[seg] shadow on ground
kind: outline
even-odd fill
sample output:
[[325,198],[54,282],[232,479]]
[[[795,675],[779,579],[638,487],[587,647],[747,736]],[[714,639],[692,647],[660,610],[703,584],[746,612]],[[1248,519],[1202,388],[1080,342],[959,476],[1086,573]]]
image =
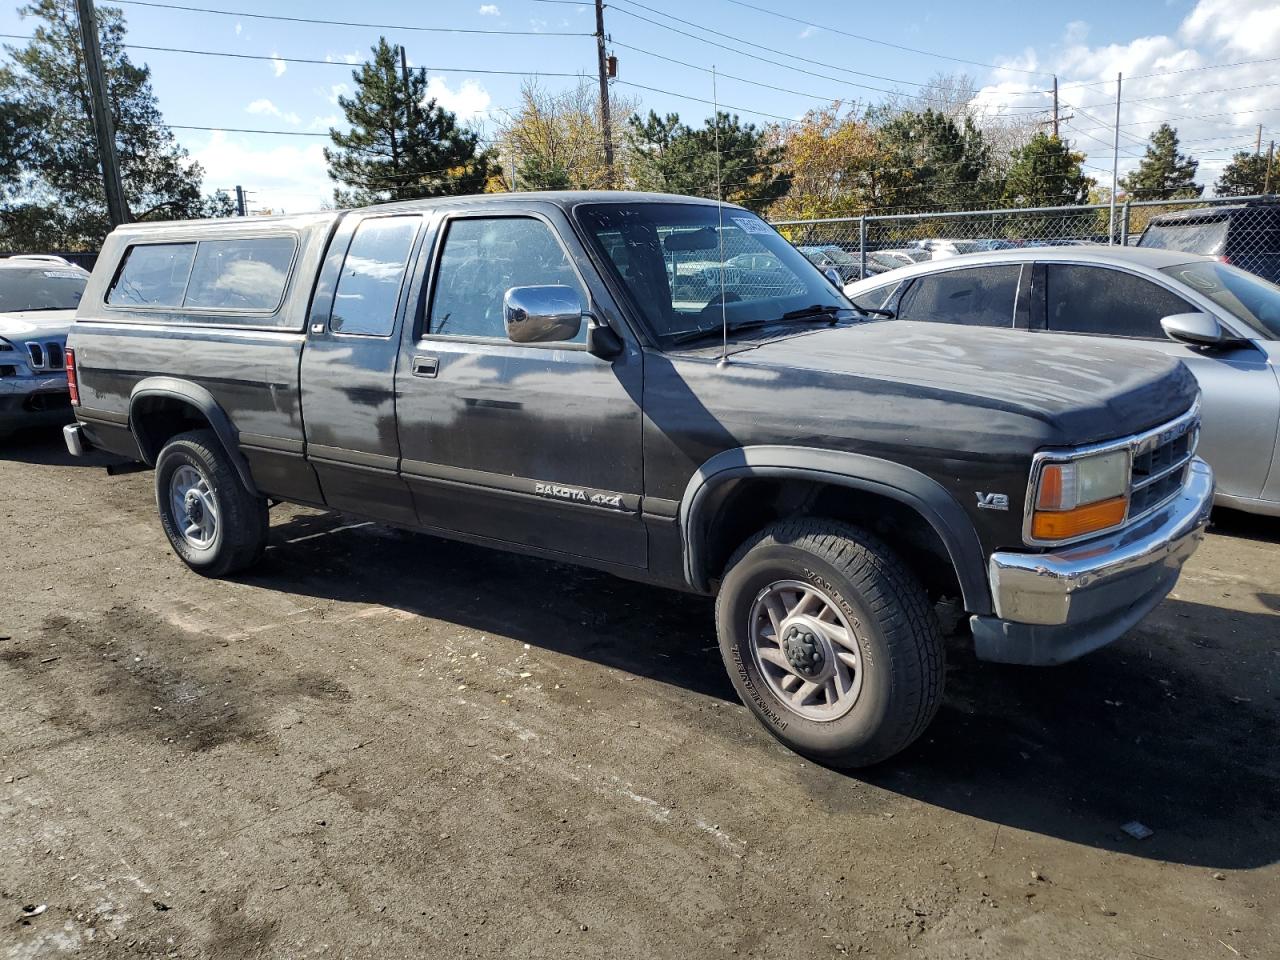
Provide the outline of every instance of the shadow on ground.
[[6,436],[0,436],[0,461],[9,461],[51,466],[103,467],[127,463],[117,456],[100,451],[90,451],[83,457],[76,457],[70,454],[65,445],[60,426],[24,428]]
[[[881,767],[848,776],[991,823],[1146,858],[1226,869],[1259,867],[1280,860],[1280,758],[1276,753],[1278,706],[1266,670],[1275,671],[1280,619],[1171,599],[1123,641],[1079,662],[1046,670],[979,664],[959,638],[949,649],[947,700],[932,727],[915,747]],[[245,582],[274,591],[386,605],[602,664],[720,699],[736,699],[715,647],[710,600],[622,581],[605,574],[413,534],[325,515],[297,517],[272,529],[272,549]],[[811,788],[834,803],[840,780],[815,769]],[[1157,831],[1152,838],[1136,842],[1119,827],[1134,819]]]

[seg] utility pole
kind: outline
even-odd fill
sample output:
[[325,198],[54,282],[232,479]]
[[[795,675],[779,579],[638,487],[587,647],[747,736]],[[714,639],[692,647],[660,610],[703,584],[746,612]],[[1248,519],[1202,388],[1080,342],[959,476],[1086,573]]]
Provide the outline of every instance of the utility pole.
[[1059,87],[1057,75],[1054,75],[1053,82],[1053,136],[1059,139]]
[[1113,144],[1113,164],[1110,206],[1109,245],[1115,244],[1116,218],[1116,197],[1118,189],[1118,172],[1121,100],[1122,74],[1118,72],[1117,77],[1116,110]]
[[241,185],[235,185],[236,206],[236,210],[239,217],[247,216],[246,193]]
[[612,188],[614,184],[613,170],[614,166],[614,151],[612,141],[608,80],[608,70],[604,24],[604,0],[595,0],[596,35],[597,43],[599,84],[600,90],[600,104],[606,168],[606,186]]
[[1269,146],[1264,183],[1264,194],[1271,194],[1272,170],[1272,166],[1275,148],[1275,141],[1271,140]]
[[101,165],[109,218],[113,228],[131,220],[120,176],[115,147],[115,136],[102,64],[96,15],[92,0],[76,0],[84,61],[90,97],[90,109]]
[[406,101],[406,109],[409,129],[413,127],[415,122],[414,113],[414,105],[412,102],[412,95],[407,64],[407,56],[405,47],[399,44],[399,50],[402,80],[404,88]]
[[1255,156],[1260,156],[1261,152],[1262,124],[1258,124],[1257,128],[1255,150]]

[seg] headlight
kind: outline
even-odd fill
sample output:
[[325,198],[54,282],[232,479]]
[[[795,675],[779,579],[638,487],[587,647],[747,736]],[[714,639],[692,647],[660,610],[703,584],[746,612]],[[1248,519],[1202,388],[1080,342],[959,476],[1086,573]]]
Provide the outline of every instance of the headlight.
[[1043,542],[1068,540],[1120,525],[1127,515],[1131,472],[1130,453],[1125,449],[1072,459],[1057,460],[1050,458],[1041,461],[1033,481],[1032,511],[1029,532],[1033,540]]

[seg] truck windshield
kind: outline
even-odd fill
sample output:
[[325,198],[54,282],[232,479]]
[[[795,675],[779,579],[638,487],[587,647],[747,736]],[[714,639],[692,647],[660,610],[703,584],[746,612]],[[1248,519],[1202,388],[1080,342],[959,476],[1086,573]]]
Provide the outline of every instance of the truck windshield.
[[87,275],[73,268],[61,267],[52,264],[30,269],[6,268],[0,271],[0,312],[76,309],[87,282]]
[[1218,304],[1269,340],[1280,340],[1280,288],[1252,274],[1233,266],[1213,261],[1196,261],[1162,268],[1161,271]]
[[719,212],[714,205],[686,203],[583,204],[575,210],[580,223],[659,341],[664,345],[697,339],[700,332],[719,333],[723,317],[731,331],[758,328],[776,322],[809,322],[854,307],[794,246],[758,217],[737,207],[723,208],[723,229]]

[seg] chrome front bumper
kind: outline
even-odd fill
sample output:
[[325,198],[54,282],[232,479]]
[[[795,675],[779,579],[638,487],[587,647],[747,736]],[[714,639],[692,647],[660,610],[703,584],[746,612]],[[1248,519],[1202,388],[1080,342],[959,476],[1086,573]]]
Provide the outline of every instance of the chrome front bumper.
[[1203,537],[1213,501],[1214,483],[1212,470],[1203,460],[1193,460],[1186,483],[1176,497],[1142,521],[1112,534],[1047,553],[996,552],[989,559],[989,577],[995,612],[993,617],[972,617],[976,652],[980,659],[1027,664],[1050,664],[1068,661],[1120,637],[1163,599],[1172,588],[1183,565]]

